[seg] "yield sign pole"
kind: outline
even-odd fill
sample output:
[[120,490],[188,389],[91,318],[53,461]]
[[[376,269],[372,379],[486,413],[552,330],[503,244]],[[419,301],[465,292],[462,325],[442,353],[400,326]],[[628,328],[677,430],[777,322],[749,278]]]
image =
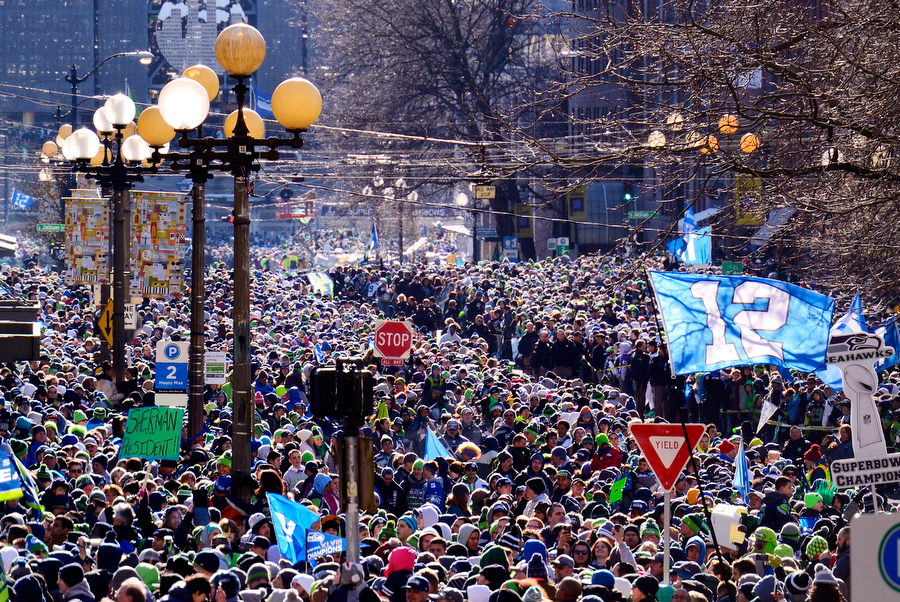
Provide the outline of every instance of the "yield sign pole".
[[670,547],[671,507],[671,490],[667,489],[664,494],[664,555],[663,570],[664,568],[664,586],[670,585]]

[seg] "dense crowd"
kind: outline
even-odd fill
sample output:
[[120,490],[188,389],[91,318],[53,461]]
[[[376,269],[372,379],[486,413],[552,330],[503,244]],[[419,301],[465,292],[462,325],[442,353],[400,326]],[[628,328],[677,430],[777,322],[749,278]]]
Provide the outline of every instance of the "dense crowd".
[[[254,499],[248,506],[232,495],[231,384],[207,386],[202,436],[184,437],[180,460],[151,461],[119,456],[128,410],[154,404],[155,343],[188,339],[190,318],[186,300],[146,300],[138,308],[140,323],[129,345],[125,380],[116,384],[94,328],[95,303],[86,287],[67,287],[53,270],[5,266],[1,275],[12,293],[39,304],[42,359],[0,368],[0,433],[6,453],[17,458],[33,480],[38,498],[3,499],[0,554],[10,595],[15,600],[254,602],[261,600],[447,602],[836,601],[849,598],[850,518],[867,509],[893,510],[889,496],[837,490],[831,483],[830,462],[852,456],[847,401],[809,374],[782,374],[771,366],[752,366],[688,377],[673,377],[643,269],[663,263],[594,256],[550,261],[452,266],[379,265],[333,269],[334,298],[316,291],[302,272],[279,268],[289,248],[255,245],[251,302],[256,419],[252,447]],[[361,357],[375,378],[375,409],[360,432],[375,446],[377,512],[364,514],[358,526],[345,524],[335,453],[342,425],[308,412],[309,371],[339,358]],[[312,529],[339,535],[359,529],[362,563],[348,564],[338,555],[293,563],[282,556],[266,494],[282,494],[323,516]],[[663,530],[664,492],[628,430],[635,421],[683,421],[708,425],[671,495],[671,530]],[[233,283],[228,267],[217,261],[205,272],[207,349],[231,353]],[[381,366],[370,352],[373,321],[380,317],[411,320],[418,332],[411,359],[401,367]],[[744,507],[741,543],[713,542],[709,513],[719,503]],[[878,394],[891,445],[900,422],[897,376],[890,373]],[[750,491],[745,498],[733,484],[738,449],[744,449],[750,472]],[[780,408],[758,435],[755,428],[765,400]],[[426,448],[431,430],[448,454],[430,458]],[[671,540],[669,563],[664,560],[664,538]]]

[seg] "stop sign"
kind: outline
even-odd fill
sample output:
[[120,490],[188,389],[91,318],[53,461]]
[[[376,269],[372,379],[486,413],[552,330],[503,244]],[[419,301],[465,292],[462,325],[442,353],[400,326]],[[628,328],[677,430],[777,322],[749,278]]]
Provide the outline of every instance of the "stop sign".
[[376,357],[396,358],[405,359],[409,357],[411,350],[413,330],[410,323],[398,321],[382,321],[376,325],[374,333],[374,348]]

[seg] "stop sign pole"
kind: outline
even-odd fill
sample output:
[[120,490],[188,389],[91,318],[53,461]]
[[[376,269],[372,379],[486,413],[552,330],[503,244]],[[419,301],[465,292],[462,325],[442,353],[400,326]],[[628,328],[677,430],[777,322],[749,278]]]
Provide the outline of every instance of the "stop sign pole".
[[388,321],[376,321],[374,332],[374,339],[373,343],[375,357],[382,358],[383,365],[402,365],[403,360],[408,359],[411,352],[414,330],[412,324],[407,321]]

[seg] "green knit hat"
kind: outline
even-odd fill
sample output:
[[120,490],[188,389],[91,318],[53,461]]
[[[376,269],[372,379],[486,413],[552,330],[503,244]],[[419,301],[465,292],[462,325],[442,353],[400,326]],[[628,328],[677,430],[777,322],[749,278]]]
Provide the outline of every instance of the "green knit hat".
[[228,469],[232,469],[232,458],[230,450],[224,452],[221,457],[219,457],[216,464],[217,466],[222,465],[226,466]]
[[10,443],[12,450],[15,456],[20,456],[27,453],[28,447],[26,443],[16,439],[12,439]]
[[305,450],[301,455],[301,460],[304,464],[315,460],[314,454],[308,450]]
[[640,531],[640,535],[642,539],[646,535],[653,535],[658,538],[660,538],[661,534],[660,528],[654,519],[649,518],[642,524]]
[[34,554],[41,552],[49,552],[48,548],[45,543],[33,535],[28,535],[26,539],[26,547],[29,553]]
[[687,515],[682,518],[682,522],[687,524],[694,532],[699,533],[701,532],[708,533],[709,529],[702,514],[697,513]]
[[806,508],[811,509],[818,503],[823,501],[823,496],[815,492],[805,493],[804,501]]
[[52,476],[49,470],[46,465],[47,464],[42,463],[39,468],[39,469],[36,473],[36,479],[39,481],[52,481]]
[[811,559],[817,559],[822,553],[828,549],[828,542],[822,537],[817,535],[812,537],[807,544],[805,549],[807,557]]

